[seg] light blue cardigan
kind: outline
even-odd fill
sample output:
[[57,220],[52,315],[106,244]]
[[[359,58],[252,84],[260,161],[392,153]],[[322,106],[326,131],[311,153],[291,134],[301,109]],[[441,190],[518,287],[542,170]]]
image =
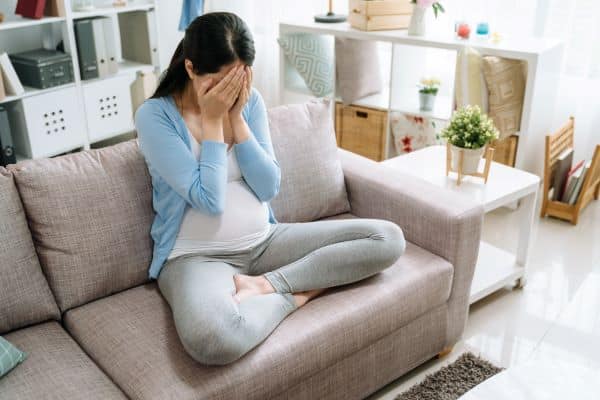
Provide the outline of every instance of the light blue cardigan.
[[[140,149],[144,156],[152,179],[153,193],[153,208],[156,213],[151,230],[151,235],[154,241],[153,258],[149,270],[150,279],[156,279],[173,247],[187,205],[213,216],[222,213],[225,206],[225,196],[227,180],[227,143],[207,140],[202,141],[200,162],[196,160],[192,152],[186,125],[171,96],[158,98],[146,100],[137,110],[135,116],[135,124],[138,134]],[[243,115],[253,135],[247,140],[234,146],[239,166],[245,181],[260,201],[267,202],[278,194],[280,183],[280,168],[275,158],[271,142],[266,110],[263,100],[259,92],[253,88],[248,102],[243,111]],[[270,223],[277,223],[269,205]]]

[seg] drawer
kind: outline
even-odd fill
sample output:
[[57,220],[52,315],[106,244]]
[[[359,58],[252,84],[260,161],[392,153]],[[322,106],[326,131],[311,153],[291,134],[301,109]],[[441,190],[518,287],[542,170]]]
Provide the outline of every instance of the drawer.
[[91,143],[95,142],[120,134],[129,132],[134,130],[132,106],[131,93],[130,86],[135,77],[124,75],[89,83],[84,83],[83,88],[84,101],[87,118],[87,124],[89,139]]
[[72,87],[24,98],[20,101],[9,103],[8,109],[16,152],[29,158],[38,158],[52,156],[81,147],[85,144],[85,130],[84,111],[79,103],[76,88]]
[[372,159],[379,162],[385,158],[384,152],[385,150],[386,134],[387,112],[359,106],[351,105],[345,106],[340,103],[336,103],[336,137],[339,147]]

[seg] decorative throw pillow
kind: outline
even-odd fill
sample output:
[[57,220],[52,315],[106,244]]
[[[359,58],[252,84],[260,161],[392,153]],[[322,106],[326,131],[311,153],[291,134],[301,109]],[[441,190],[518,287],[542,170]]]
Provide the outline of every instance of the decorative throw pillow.
[[0,336],[0,378],[9,372],[26,358],[26,354],[18,349],[4,338]]
[[393,137],[395,148],[398,155],[406,154],[426,147],[443,143],[438,137],[439,132],[447,123],[447,121],[434,119],[416,115],[407,114],[395,111],[392,111],[390,115],[390,125]]
[[500,140],[519,132],[520,128],[522,110],[525,87],[524,65],[522,61],[502,58],[491,56],[487,56],[483,58],[482,68],[489,92],[489,115],[493,120],[500,133]]
[[316,97],[324,97],[332,92],[334,75],[333,66],[333,51],[331,43],[328,42],[327,38],[321,35],[301,34],[292,34],[277,39],[286,56],[289,61],[297,70],[304,80],[307,86]]
[[350,207],[347,197],[343,173],[337,150],[330,101],[325,99],[315,100],[306,103],[281,106],[271,109],[268,113],[272,140],[276,157],[281,167],[281,184],[278,196],[270,202],[276,217],[280,222],[301,222],[310,221],[350,211]]
[[488,111],[488,91],[482,69],[482,56],[474,48],[466,47],[459,51],[457,57],[455,93],[456,93],[456,103],[459,108],[468,105],[478,105],[486,114]]
[[337,90],[345,105],[350,104],[359,99],[382,91],[382,80],[379,62],[378,43],[366,40],[358,40],[342,38],[335,38],[335,45]]

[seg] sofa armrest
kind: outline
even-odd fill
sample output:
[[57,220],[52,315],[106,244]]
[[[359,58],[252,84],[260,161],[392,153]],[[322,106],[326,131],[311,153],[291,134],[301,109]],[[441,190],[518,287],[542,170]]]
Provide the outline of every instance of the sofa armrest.
[[478,253],[483,215],[483,207],[472,200],[453,192],[404,174],[390,167],[341,149],[339,151],[352,213],[358,217],[386,219],[397,223],[402,229],[407,240],[449,261],[455,269],[449,301],[447,345],[452,345],[457,342],[464,329],[469,302],[470,289]]

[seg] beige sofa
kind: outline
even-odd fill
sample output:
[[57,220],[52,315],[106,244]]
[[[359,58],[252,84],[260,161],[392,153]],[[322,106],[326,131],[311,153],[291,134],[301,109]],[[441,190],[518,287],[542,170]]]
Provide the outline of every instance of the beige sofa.
[[153,218],[151,181],[135,140],[109,147],[55,158],[27,161],[0,172],[0,334],[28,353],[28,358],[0,381],[0,397],[10,399],[321,399],[357,399],[365,397],[459,341],[466,320],[469,293],[480,236],[482,209],[461,197],[391,171],[376,162],[339,150],[351,212],[332,218],[365,217],[385,218],[400,224],[409,243],[405,253],[394,266],[365,281],[331,290],[288,317],[265,342],[235,363],[222,367],[207,367],[199,364],[186,354],[176,334],[169,307],[146,274],[151,256],[150,226]]

